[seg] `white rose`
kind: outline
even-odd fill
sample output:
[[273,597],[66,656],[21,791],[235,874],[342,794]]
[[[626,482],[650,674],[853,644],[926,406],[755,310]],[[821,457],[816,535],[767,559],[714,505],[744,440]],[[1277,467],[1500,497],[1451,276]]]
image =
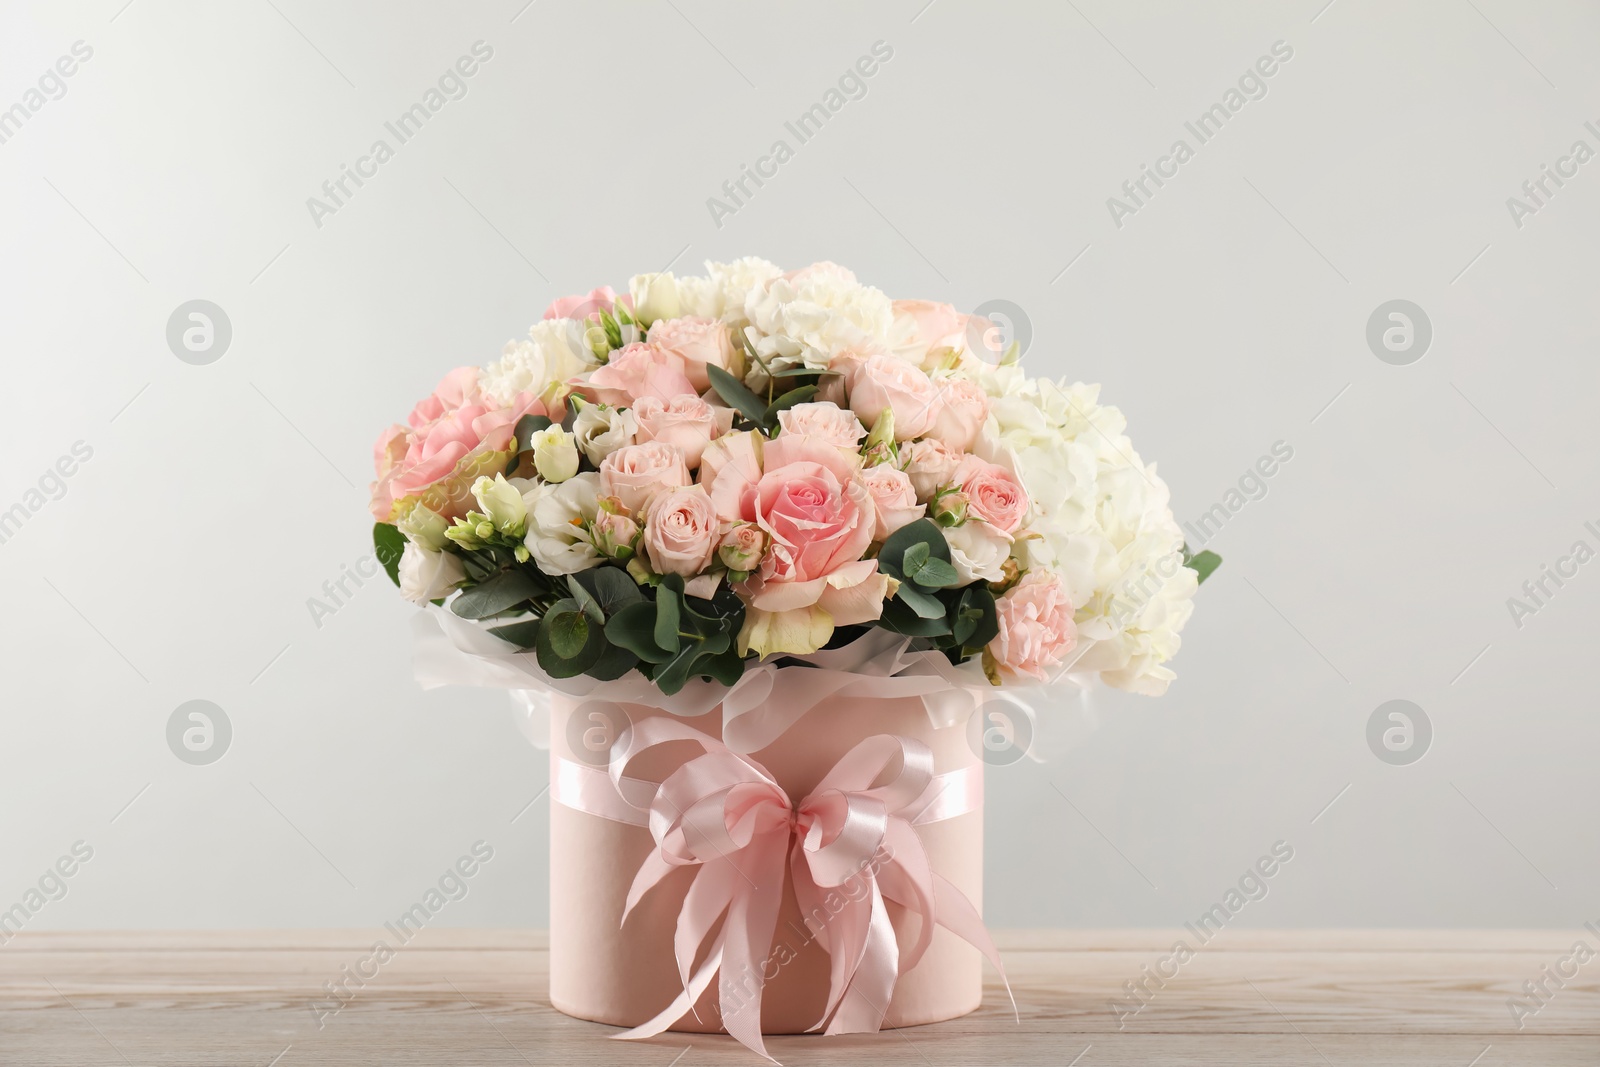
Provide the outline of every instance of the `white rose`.
[[637,424],[632,411],[583,402],[574,421],[573,434],[577,445],[596,467],[610,454],[625,446],[635,443],[637,432]]
[[464,581],[466,576],[461,560],[452,553],[425,548],[409,541],[405,546],[398,567],[401,594],[407,600],[420,604],[444,597]]
[[960,526],[945,529],[944,533],[950,550],[951,561],[963,584],[979,581],[992,582],[1001,580],[1004,576],[1004,564],[1011,551],[1011,538],[981,522],[968,522]]
[[559,483],[543,483],[532,489],[524,498],[528,508],[528,531],[524,541],[534,561],[548,574],[571,574],[598,565],[605,558],[593,547],[590,529],[598,510],[598,474],[586,472]]
[[556,483],[565,482],[577,473],[579,465],[578,449],[573,435],[566,432],[557,424],[531,434],[529,442],[530,448],[533,452],[535,469],[546,482]]

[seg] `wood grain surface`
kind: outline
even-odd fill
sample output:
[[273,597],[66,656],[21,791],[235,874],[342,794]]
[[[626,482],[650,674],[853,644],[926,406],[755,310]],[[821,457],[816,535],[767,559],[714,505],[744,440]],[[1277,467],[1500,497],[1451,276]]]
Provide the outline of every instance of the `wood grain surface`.
[[[979,1012],[951,1022],[863,1036],[774,1038],[768,1046],[781,1063],[799,1065],[1176,1065],[1319,1064],[1567,1067],[1600,1064],[1600,958],[1583,965],[1559,988],[1544,978],[1581,938],[1594,946],[1596,937],[1579,931],[1225,931],[1150,991],[1137,1013],[1124,984],[1175,967],[1161,960],[1185,931],[998,931],[1021,1021],[1017,1021],[995,975]],[[726,1037],[669,1034],[642,1043],[609,1040],[615,1029],[562,1017],[547,1003],[545,937],[539,932],[428,929],[398,952],[336,1012],[319,1014],[314,1002],[333,1005],[323,987],[367,956],[380,931],[257,931],[130,933],[24,933],[0,948],[0,1064],[31,1067],[393,1065],[629,1065],[668,1067],[760,1062]],[[1543,980],[1550,996],[1528,1000],[1523,983]],[[1507,999],[1539,1010],[1515,1020]]]

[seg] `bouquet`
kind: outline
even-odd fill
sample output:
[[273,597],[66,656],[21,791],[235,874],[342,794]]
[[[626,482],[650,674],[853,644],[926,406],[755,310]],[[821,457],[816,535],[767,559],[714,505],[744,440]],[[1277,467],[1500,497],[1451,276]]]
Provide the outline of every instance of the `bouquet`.
[[756,257],[707,265],[706,276],[636,275],[622,296],[609,287],[555,301],[529,332],[486,367],[459,367],[377,441],[371,499],[379,557],[408,600],[438,605],[535,657],[548,677],[614,680],[636,671],[669,696],[695,678],[732,687],[749,666],[841,648],[880,627],[992,684],[1038,684],[1067,673],[1143,694],[1163,693],[1198,583],[1221,561],[1212,552],[1191,556],[1169,509],[1169,490],[1126,438],[1122,413],[1098,402],[1099,386],[1027,378],[1015,346],[1001,350],[993,323],[926,300],[894,300],[829,261],[788,272]]

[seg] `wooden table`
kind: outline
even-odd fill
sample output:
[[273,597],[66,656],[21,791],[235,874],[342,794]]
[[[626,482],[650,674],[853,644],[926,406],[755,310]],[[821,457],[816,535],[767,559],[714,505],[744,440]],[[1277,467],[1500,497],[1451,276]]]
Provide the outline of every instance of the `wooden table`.
[[[775,1038],[769,1046],[782,1063],[798,1065],[1104,1065],[1427,1064],[1483,1067],[1600,1064],[1600,957],[1588,962],[1517,1029],[1506,1002],[1546,968],[1559,969],[1577,939],[1600,948],[1600,939],[1584,931],[1409,931],[1255,932],[1229,929],[1180,967],[1162,960],[1182,932],[998,931],[1022,1018],[1015,1023],[998,983],[992,983],[981,1011],[954,1022],[866,1036]],[[306,1065],[630,1065],[676,1067],[760,1062],[726,1037],[669,1034],[647,1042],[608,1041],[612,1028],[568,1019],[543,1002],[547,966],[542,933],[429,929],[404,948],[336,1014],[320,1020],[310,1005],[327,983],[367,954],[378,931],[307,932],[23,933],[0,949],[0,1064],[33,1067],[166,1064],[295,1067]],[[1152,990],[1143,1009],[1119,1019],[1111,1007],[1145,968],[1177,974]]]

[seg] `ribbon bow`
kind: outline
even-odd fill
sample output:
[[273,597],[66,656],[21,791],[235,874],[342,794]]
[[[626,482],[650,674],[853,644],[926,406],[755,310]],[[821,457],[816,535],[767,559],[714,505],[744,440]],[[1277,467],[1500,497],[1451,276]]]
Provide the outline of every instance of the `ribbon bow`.
[[[918,740],[886,734],[871,736],[846,753],[813,791],[796,805],[761,764],[675,719],[657,716],[638,723],[617,742],[608,769],[613,786],[634,807],[646,810],[655,845],[632,881],[622,918],[676,867],[699,866],[680,911],[673,949],[684,989],[661,1014],[618,1037],[641,1038],[659,1034],[689,1011],[719,974],[719,1007],[726,1032],[774,1064],[762,1041],[760,1018],[763,967],[772,943],[787,873],[813,933],[831,957],[830,989],[824,1012],[812,1029],[834,1034],[880,1030],[899,975],[918,964],[938,923],[978,948],[1005,978],[998,953],[969,899],[931,867],[914,824],[940,805],[930,749]],[[629,764],[646,751],[673,741],[693,741],[703,750],[657,784],[627,776]],[[893,900],[918,918],[916,937],[907,946],[899,944],[884,901]],[[863,880],[868,892],[848,895],[837,914],[822,905],[826,895],[854,877]],[[724,911],[727,917],[700,967],[690,974],[694,960]],[[884,785],[873,785],[898,761],[898,768]]]

